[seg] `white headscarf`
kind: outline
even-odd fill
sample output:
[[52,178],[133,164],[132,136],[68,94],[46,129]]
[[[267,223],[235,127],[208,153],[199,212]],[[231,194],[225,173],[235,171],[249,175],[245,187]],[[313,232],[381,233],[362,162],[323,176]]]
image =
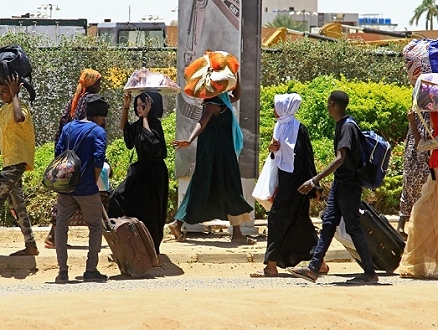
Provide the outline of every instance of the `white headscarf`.
[[298,134],[300,122],[295,117],[296,112],[297,112],[302,101],[301,96],[295,93],[287,94],[275,95],[274,100],[275,110],[278,116],[276,125],[275,123],[273,136],[280,144],[280,149],[275,154],[275,161],[278,168],[289,173],[293,173],[294,169],[294,157],[295,155],[294,150]]

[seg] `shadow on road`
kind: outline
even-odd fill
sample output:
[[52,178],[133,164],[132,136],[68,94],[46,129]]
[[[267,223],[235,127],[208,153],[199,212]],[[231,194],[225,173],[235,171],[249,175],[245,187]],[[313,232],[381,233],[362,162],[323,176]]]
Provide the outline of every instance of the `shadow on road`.
[[163,277],[178,276],[183,275],[184,273],[183,269],[178,266],[171,261],[167,255],[161,254],[159,258],[162,265],[161,267],[155,267],[150,270],[146,275],[141,278],[133,278],[127,275],[120,274],[114,276],[110,276],[110,280],[134,280],[151,279]]
[[27,276],[35,274],[38,270],[36,264],[36,260],[35,256],[0,256],[0,277],[9,278],[21,279],[25,279]]

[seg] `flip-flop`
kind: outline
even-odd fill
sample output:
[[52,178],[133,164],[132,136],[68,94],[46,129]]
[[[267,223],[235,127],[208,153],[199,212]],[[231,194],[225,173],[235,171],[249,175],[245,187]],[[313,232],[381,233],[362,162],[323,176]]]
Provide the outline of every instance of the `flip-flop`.
[[[308,268],[307,267],[301,268],[297,268],[287,267],[286,270],[291,274],[294,276],[304,279],[313,283],[315,283],[318,277],[318,273],[315,273]],[[313,277],[312,277],[308,274],[312,274],[315,276]]]
[[181,233],[176,239],[176,241],[181,242],[182,242],[186,241],[186,237],[185,237],[184,233]]
[[264,270],[260,271],[256,271],[255,273],[251,273],[250,276],[252,278],[261,278],[274,277],[278,277],[278,273],[276,274],[271,274],[267,272]]
[[254,245],[258,242],[256,240],[250,237],[247,236],[242,238],[236,239],[232,239],[231,242],[234,243],[245,245]]

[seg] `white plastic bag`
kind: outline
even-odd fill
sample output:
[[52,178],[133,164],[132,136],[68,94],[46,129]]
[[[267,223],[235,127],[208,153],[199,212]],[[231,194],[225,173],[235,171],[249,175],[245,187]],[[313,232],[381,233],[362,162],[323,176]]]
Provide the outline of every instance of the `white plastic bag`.
[[275,163],[275,159],[271,159],[271,154],[269,154],[265,162],[254,189],[252,195],[268,212],[271,209],[272,203],[270,199],[274,196],[275,191],[278,186],[278,169]]

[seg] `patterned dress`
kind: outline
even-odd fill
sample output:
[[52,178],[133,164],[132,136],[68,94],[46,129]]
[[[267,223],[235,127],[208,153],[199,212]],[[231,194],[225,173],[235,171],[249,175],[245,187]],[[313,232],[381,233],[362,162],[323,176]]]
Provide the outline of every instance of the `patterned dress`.
[[[426,181],[429,171],[428,161],[429,157],[428,152],[418,150],[415,146],[415,141],[412,128],[409,124],[409,127],[405,142],[404,161],[403,184],[402,192],[400,200],[400,205],[399,216],[409,216],[414,204],[421,195],[421,190],[423,185]],[[417,127],[422,139],[428,139],[430,138],[427,132],[417,114],[415,114],[415,119]],[[430,122],[430,116],[429,112],[424,112],[423,116],[428,125]]]
[[[400,263],[399,272],[402,277],[431,278],[438,279],[438,205],[437,201],[438,197],[438,149],[433,149],[428,166],[433,169],[435,178],[431,175],[427,175],[427,181],[423,186],[421,192],[421,196],[413,207],[411,215],[411,220],[408,225],[408,238],[404,252]],[[438,127],[438,113],[432,113],[431,118],[435,127]],[[438,136],[438,130],[435,128],[434,137]]]

